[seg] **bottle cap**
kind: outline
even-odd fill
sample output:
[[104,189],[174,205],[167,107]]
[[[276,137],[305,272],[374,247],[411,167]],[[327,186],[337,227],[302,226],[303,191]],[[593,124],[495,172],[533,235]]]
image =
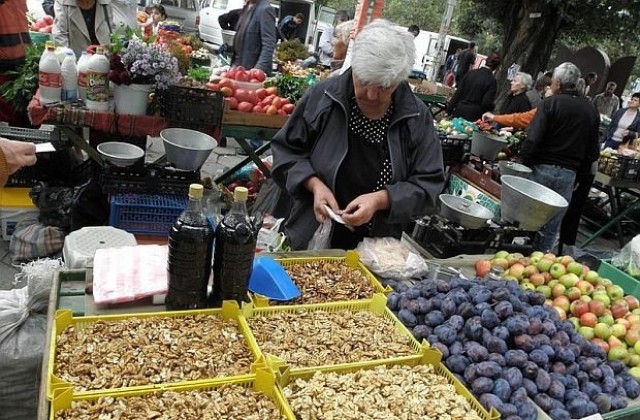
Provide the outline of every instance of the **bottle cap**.
[[55,45],[53,41],[46,41],[45,44],[45,49],[47,49],[51,47],[51,48],[55,48]]
[[203,196],[203,187],[201,184],[193,183],[195,184],[190,184],[189,191],[189,197],[192,198],[197,199],[201,199]]
[[104,48],[103,46],[99,46],[97,47],[96,48],[95,53],[98,54],[104,54]]
[[248,189],[245,187],[241,187],[239,186],[234,189],[233,197],[234,201],[247,201],[248,195]]

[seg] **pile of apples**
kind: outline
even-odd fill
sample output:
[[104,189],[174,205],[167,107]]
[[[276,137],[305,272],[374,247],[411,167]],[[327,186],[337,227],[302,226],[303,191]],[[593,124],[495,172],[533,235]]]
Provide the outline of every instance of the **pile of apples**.
[[[232,68],[227,71],[223,71],[213,75],[205,86],[208,90],[219,91],[225,96],[225,100],[229,103],[229,109],[244,112],[250,112],[271,115],[288,115],[293,111],[294,106],[288,98],[283,98],[278,96],[278,89],[274,87],[265,88],[260,85],[266,77],[263,71],[258,69],[245,70],[242,66],[238,66]],[[246,88],[244,83],[251,83],[260,84],[257,89]]]
[[52,16],[46,15],[37,20],[31,24],[30,29],[31,31],[45,33],[51,33],[54,20]]
[[561,319],[568,319],[582,336],[601,347],[608,355],[609,360],[620,360],[632,367],[634,376],[640,377],[640,302],[635,296],[626,295],[622,287],[614,284],[610,279],[600,277],[597,272],[576,261],[570,256],[557,256],[552,253],[533,252],[528,258],[519,253],[510,253],[506,251],[498,251],[491,260],[478,260],[475,265],[476,273],[479,277],[485,277],[492,269],[503,270],[502,278],[517,281],[523,289],[541,292],[545,296],[547,304],[553,306]]

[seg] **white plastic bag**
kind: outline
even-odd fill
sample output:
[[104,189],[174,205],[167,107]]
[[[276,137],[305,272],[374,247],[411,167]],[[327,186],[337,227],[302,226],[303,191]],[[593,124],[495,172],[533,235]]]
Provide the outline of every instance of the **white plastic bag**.
[[266,216],[263,222],[263,225],[258,234],[256,245],[256,252],[277,252],[281,251],[286,237],[283,233],[279,232],[280,227],[284,220],[284,218],[276,219],[271,216]]
[[314,234],[308,245],[308,250],[318,250],[329,249],[331,241],[332,219],[327,218],[323,223],[319,225]]
[[615,266],[626,272],[633,277],[640,279],[640,235],[637,235],[622,248],[619,254],[613,256],[611,263]]
[[417,254],[413,253],[397,239],[390,237],[382,238],[365,238],[357,246],[357,250],[364,265],[380,277],[398,280],[404,280],[412,278],[420,278],[428,273],[429,268],[425,260]]

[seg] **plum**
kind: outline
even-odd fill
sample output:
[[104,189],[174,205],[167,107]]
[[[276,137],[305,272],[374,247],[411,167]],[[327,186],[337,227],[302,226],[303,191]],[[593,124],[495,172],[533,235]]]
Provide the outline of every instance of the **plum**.
[[419,284],[420,295],[425,298],[429,299],[433,297],[437,292],[437,287],[434,282],[428,281],[424,281]]
[[475,308],[476,314],[481,313],[482,313],[482,311],[486,309],[491,308],[491,305],[487,302],[483,302],[475,305]]
[[492,299],[493,301],[502,302],[508,302],[509,297],[511,292],[505,287],[499,287],[492,290]]
[[537,378],[538,370],[539,370],[538,365],[533,362],[529,361],[528,360],[522,368],[522,372],[524,377],[535,380],[536,376]]
[[565,405],[567,410],[573,418],[581,418],[587,416],[587,404],[591,402],[587,399],[581,398],[576,398],[567,401]]
[[588,372],[590,380],[599,381],[602,379],[603,375],[602,371],[599,367],[595,367]]
[[441,311],[436,310],[432,310],[432,311],[426,314],[425,317],[425,322],[427,326],[434,327],[434,328],[438,326],[443,324],[445,322],[445,318]]
[[457,331],[461,331],[464,326],[465,321],[463,317],[459,315],[452,315],[446,322],[445,320],[445,324],[450,326],[456,330]]
[[607,361],[607,365],[612,369],[615,374],[618,374],[622,372],[626,369],[626,365],[621,361],[617,360]]
[[613,411],[621,409],[626,408],[628,404],[628,402],[626,398],[621,396],[613,396],[611,399],[611,411]]
[[502,400],[497,396],[493,394],[489,393],[485,393],[480,396],[479,401],[487,410],[490,410],[492,406],[502,413],[502,408],[503,404]]
[[520,417],[524,420],[536,420],[538,416],[537,409],[533,402],[528,400],[523,402],[516,405]]
[[465,351],[464,346],[461,342],[457,341],[456,341],[450,345],[449,348],[450,355],[457,355],[462,353]]
[[535,347],[540,347],[543,345],[550,345],[551,341],[551,339],[546,335],[542,334],[538,334],[538,335],[532,337]]
[[438,292],[445,293],[449,292],[451,288],[451,284],[447,280],[441,279],[436,279],[435,282],[437,289]]
[[549,388],[551,385],[551,380],[548,373],[545,370],[539,369],[535,380],[537,387],[540,392],[546,392]]
[[[623,386],[624,389],[626,393],[629,398],[634,399],[640,396],[640,386],[635,378],[632,377],[628,379],[625,379]],[[604,379],[608,379],[608,376],[607,378]]]
[[527,332],[530,335],[535,337],[539,334],[541,334],[542,328],[542,321],[537,318],[531,318],[529,321],[529,326]]
[[580,370],[578,364],[574,362],[575,363],[570,363],[570,364],[566,366],[566,373],[570,375],[575,375]]
[[555,352],[554,348],[550,345],[541,345],[538,350],[540,350],[545,353],[549,361],[555,357]]
[[536,346],[532,337],[526,334],[521,334],[523,335],[519,335],[515,336],[514,340],[514,344],[519,348],[525,351],[525,352],[529,352],[536,348],[538,346]]
[[533,399],[534,401],[543,411],[548,412],[552,409],[552,397],[544,393],[538,393]]
[[452,372],[461,374],[465,372],[465,370],[470,363],[467,357],[459,354],[455,354],[457,355],[452,355],[446,359],[445,364]]
[[446,325],[440,325],[434,328],[434,334],[438,337],[438,341],[446,345],[450,345],[456,341],[457,335],[456,330]]
[[550,337],[554,337],[557,332],[557,330],[554,322],[550,320],[547,320],[543,322],[542,329],[542,333]]
[[580,388],[581,391],[587,395],[590,399],[603,392],[602,388],[597,384],[594,382],[587,382],[583,384],[582,384]]
[[567,320],[562,320],[557,327],[562,331],[563,331],[568,334],[577,334],[574,329],[574,324]]
[[523,378],[522,385],[525,389],[527,393],[527,394],[530,398],[534,398],[539,392],[538,393],[537,385],[531,380],[527,378]]
[[502,367],[497,363],[493,361],[485,361],[477,364],[477,371],[478,375],[491,378],[496,378],[500,376],[502,371]]
[[438,343],[439,341],[438,337],[434,334],[433,333],[428,336],[427,341],[431,344]]
[[566,366],[564,363],[560,362],[554,362],[551,366],[551,370],[555,373],[562,375],[566,373]]
[[456,313],[457,304],[450,298],[445,298],[440,305],[440,310],[443,314],[446,319],[450,318],[450,317]]
[[466,384],[471,384],[474,380],[478,378],[477,369],[477,364],[472,363],[466,368],[463,375],[465,380]]
[[410,287],[406,292],[405,290],[404,295],[410,299],[414,299],[413,300],[417,299],[420,295],[420,289],[417,287]]
[[506,362],[508,366],[518,367],[519,368],[524,367],[528,359],[527,353],[522,350],[508,350],[504,355]]
[[493,388],[494,384],[493,380],[489,378],[485,377],[479,377],[474,380],[471,384],[471,389],[475,395],[480,395],[491,392]]
[[476,345],[467,348],[467,352],[466,350],[467,355],[471,361],[478,363],[486,360],[489,354],[488,350],[484,347],[476,343]]
[[602,364],[599,366],[602,371],[604,377],[615,377],[615,375],[614,371],[609,364]]
[[522,387],[514,391],[513,391],[510,399],[509,402],[517,406],[523,402],[527,401],[528,399],[526,388]]
[[557,340],[560,346],[568,346],[570,343],[570,338],[568,334],[564,331],[560,330],[553,336],[552,341],[553,343],[553,340]]
[[466,321],[464,330],[466,335],[468,339],[475,341],[482,341],[483,329],[479,317],[474,317],[470,318]]
[[505,326],[500,325],[495,327],[492,331],[492,333],[494,336],[506,341],[510,336],[510,334],[508,330]]
[[499,318],[503,320],[510,318],[513,314],[513,307],[511,303],[507,301],[501,301],[496,305],[494,309]]
[[488,329],[492,329],[499,325],[501,321],[497,314],[491,309],[485,309],[481,314],[481,322],[482,326]]
[[530,304],[533,305],[543,305],[545,302],[545,296],[541,293],[539,292],[527,291],[526,295],[528,299],[527,299]]
[[510,368],[503,370],[503,376],[509,384],[512,391],[522,386],[523,376],[519,368],[515,367],[510,367]]
[[469,290],[469,293],[472,298],[473,303],[476,304],[482,303],[490,301],[491,297],[491,292],[488,288],[480,286],[481,287],[474,287]]
[[576,375],[575,375],[580,385],[581,385],[584,383],[589,381],[589,376],[587,372],[580,370],[582,371],[577,372]]
[[509,384],[505,379],[501,378],[497,378],[494,382],[493,388],[491,392],[492,393],[497,396],[503,401],[508,401],[511,395],[511,388]]
[[419,341],[426,340],[428,336],[432,333],[432,329],[428,326],[424,325],[415,325],[417,326],[413,327],[412,332],[415,338]]
[[400,295],[396,292],[391,292],[387,297],[387,306],[393,311],[398,310],[398,304],[400,299]]
[[487,358],[487,361],[491,361],[497,363],[499,366],[504,367],[506,366],[506,362],[503,355],[502,355],[498,353],[490,353]]
[[[614,377],[610,376],[603,376],[602,380],[600,385],[604,393],[613,393],[614,391],[618,386],[617,382]],[[627,391],[627,395],[631,398],[636,398],[631,395],[630,396],[628,391]],[[628,390],[626,388],[625,386],[625,390]]]
[[487,341],[483,342],[488,351],[492,353],[505,354],[508,349],[507,345],[505,341],[499,338],[493,336],[489,336]]
[[545,368],[546,366],[549,362],[549,358],[547,354],[544,350],[540,349],[535,349],[529,353],[529,360],[537,364],[540,368]]
[[611,409],[611,396],[603,393],[601,393],[597,395],[591,400],[596,404],[599,413],[604,414],[608,413]]
[[[552,380],[551,384],[547,392],[549,396],[558,400],[564,400],[564,398],[566,390],[565,386],[561,381],[553,380]],[[549,410],[544,410],[547,411]]]
[[505,417],[505,419],[503,420],[523,420],[522,417],[521,417],[517,415],[510,415],[512,416]]
[[398,319],[405,325],[410,328],[413,328],[418,322],[416,317],[413,313],[406,309],[401,309],[398,313]]
[[568,374],[564,376],[564,382],[565,388],[566,390],[573,389],[577,389],[579,388],[579,384],[578,380],[575,376]]
[[572,390],[567,390],[565,394],[565,401],[571,400],[579,398],[589,400],[590,398],[587,394],[577,389],[570,389]]
[[416,301],[418,305],[418,313],[424,315],[430,313],[432,309],[432,306],[431,301],[421,296],[419,296],[416,300]]
[[461,277],[455,277],[450,280],[450,285],[451,283],[452,288],[460,288],[464,290],[469,290],[472,286],[473,283],[469,280]]
[[548,413],[551,418],[555,420],[571,420],[571,415],[565,410],[561,408],[555,408],[551,410]]
[[576,359],[579,365],[581,370],[587,372],[597,367],[598,363],[596,359],[589,357],[580,356]]
[[562,347],[555,350],[555,358],[559,361],[566,364],[574,362],[576,357],[575,355],[569,348],[565,347]]
[[502,409],[501,413],[501,417],[508,418],[512,417],[513,416],[517,416],[518,412],[517,413],[517,408],[515,405],[508,403],[504,403]]
[[449,298],[453,300],[456,305],[456,306],[460,306],[461,304],[466,302],[470,302],[471,300],[469,296],[464,290],[460,289],[454,289],[447,293],[447,298]]

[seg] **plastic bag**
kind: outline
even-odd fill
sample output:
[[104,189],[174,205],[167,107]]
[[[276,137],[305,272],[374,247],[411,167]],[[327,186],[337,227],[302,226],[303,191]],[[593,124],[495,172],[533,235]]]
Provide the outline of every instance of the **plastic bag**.
[[332,219],[327,218],[323,223],[319,225],[314,234],[308,245],[308,250],[317,250],[328,249],[330,245],[332,226]]
[[22,272],[16,275],[17,280],[24,278],[27,283],[26,287],[0,292],[0,362],[0,420],[31,420],[37,418],[37,411],[42,358],[44,350],[47,322],[47,307],[55,270],[61,266],[60,260],[42,260],[23,266]]
[[612,257],[611,264],[624,271],[631,276],[640,280],[640,235],[636,235],[633,239],[622,248],[620,252]]
[[425,260],[417,254],[413,253],[397,239],[389,237],[382,238],[365,238],[358,245],[356,249],[360,255],[360,258],[364,265],[377,275],[384,278],[392,278],[398,280],[402,280],[421,277],[425,275],[429,272],[429,268]]
[[286,237],[283,232],[279,232],[280,227],[284,220],[284,218],[276,219],[271,216],[266,216],[263,222],[263,225],[258,234],[256,245],[256,252],[278,252],[282,250]]

